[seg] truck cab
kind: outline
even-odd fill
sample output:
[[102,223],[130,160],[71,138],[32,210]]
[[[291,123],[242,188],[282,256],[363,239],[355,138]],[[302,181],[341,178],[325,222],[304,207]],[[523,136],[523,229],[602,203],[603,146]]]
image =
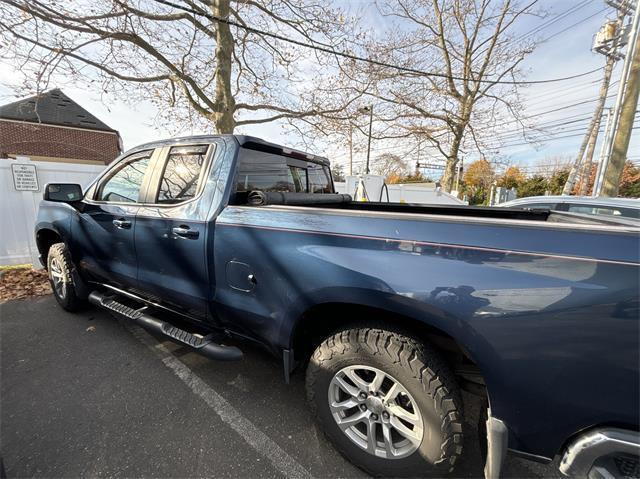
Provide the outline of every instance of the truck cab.
[[[206,254],[207,244],[212,244],[215,233],[215,217],[223,196],[231,196],[229,202],[244,202],[249,191],[257,190],[277,192],[334,193],[331,173],[326,159],[277,146],[252,137],[222,137],[193,137],[143,145],[128,152],[118,159],[86,189],[81,207],[64,221],[70,221],[69,250],[81,276],[109,284],[121,290],[141,295],[183,315],[206,322],[215,322],[214,312],[209,307],[215,293],[215,278],[210,277],[209,268],[213,266]],[[223,166],[223,157],[230,154],[238,165],[236,178],[228,185]],[[45,256],[48,243],[41,232],[39,244]],[[62,225],[53,224],[54,231]]]

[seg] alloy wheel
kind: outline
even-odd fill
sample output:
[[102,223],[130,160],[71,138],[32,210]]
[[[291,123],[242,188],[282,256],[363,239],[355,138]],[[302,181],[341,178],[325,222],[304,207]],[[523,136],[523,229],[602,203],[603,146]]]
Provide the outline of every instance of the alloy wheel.
[[362,365],[354,365],[343,368],[336,373],[330,383],[328,397],[330,410],[337,425],[350,440],[362,449],[375,456],[388,459],[400,459],[408,456],[419,448],[424,434],[424,425],[422,416],[414,399],[404,386],[390,375],[376,368]]
[[66,287],[67,289],[66,279],[61,265],[57,258],[52,258],[49,268],[49,274],[52,281],[54,290],[56,294],[59,298],[64,299],[66,295]]

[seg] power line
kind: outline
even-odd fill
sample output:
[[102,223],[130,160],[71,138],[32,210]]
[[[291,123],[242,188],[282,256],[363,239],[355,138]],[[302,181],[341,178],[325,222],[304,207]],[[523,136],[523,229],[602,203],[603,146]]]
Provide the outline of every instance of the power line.
[[[584,132],[582,133],[555,137],[544,140],[543,143],[551,141],[555,141],[561,139],[579,137],[584,137]],[[504,145],[499,145],[493,149],[505,148],[504,147],[524,146],[526,145],[531,146],[533,142],[523,142],[525,143],[520,143]],[[635,130],[640,129],[640,127],[634,127],[631,129]]]
[[503,139],[511,137],[517,137],[528,131],[530,131],[532,135],[537,134],[541,135],[553,133],[553,131],[548,131],[571,124],[582,123],[591,119],[590,115],[578,119],[563,121],[559,120],[537,125],[536,128],[526,129],[518,129],[508,130],[498,133],[495,138]]
[[[585,112],[578,114],[544,122],[539,125],[542,129],[546,128],[551,129],[563,126],[569,124],[588,120],[592,116],[585,116]],[[496,135],[495,138],[499,140],[513,140],[521,134],[521,129],[511,129]],[[406,144],[406,142],[401,145],[391,145],[371,148],[373,153],[382,153],[392,150],[401,151]],[[540,131],[535,131],[536,134],[543,135],[548,135],[558,132]],[[342,159],[347,158],[346,154],[334,155],[334,158]],[[510,145],[496,145],[492,149]],[[529,145],[533,144],[535,140],[523,144]],[[412,147],[408,153],[415,151],[415,147]],[[487,127],[481,130],[491,129],[495,127]],[[515,121],[509,121],[502,124],[509,124]],[[361,160],[354,160],[355,164]],[[580,117],[579,119],[575,120],[576,117]],[[409,154],[405,152],[401,154]],[[542,141],[549,141],[547,140],[539,140]]]
[[296,45],[353,60],[416,74],[461,81],[471,81],[473,82],[512,85],[524,85],[553,83],[570,80],[586,76],[602,70],[602,67],[571,76],[539,80],[519,81],[465,78],[442,73],[425,71],[393,64],[360,56],[337,50],[333,47],[316,44],[308,43],[283,36],[275,33],[262,30],[235,22],[231,20],[221,18],[205,12],[201,12],[187,7],[182,6],[167,0],[154,0],[157,2],[180,10],[195,15],[202,16],[210,20],[239,28],[249,32],[265,36]]
[[608,7],[605,7],[605,8],[569,26],[545,38],[540,42],[543,43],[565,32],[570,29],[575,27],[608,10]]
[[[510,125],[515,123],[519,120],[528,120],[536,118],[552,113],[565,110],[579,106],[588,104],[598,100],[598,98],[592,98],[594,99],[589,99],[551,109],[550,110],[542,111],[526,116],[521,117],[517,120],[513,119],[488,126],[478,130],[483,130],[492,129],[501,126],[506,125]],[[583,116],[587,112],[578,114]],[[572,118],[570,117],[564,117],[567,118]]]
[[[592,98],[579,101],[565,105],[561,105],[555,108],[540,111],[536,112],[531,112],[530,116],[523,117],[523,119],[531,119],[547,115],[551,113],[555,113],[560,111],[572,109],[595,102],[599,100],[598,98]],[[608,95],[607,99],[613,98],[613,95]],[[586,114],[587,112],[581,113]]]
[[537,33],[542,30],[561,20],[568,15],[577,11],[578,10],[583,8],[593,2],[595,0],[585,0],[579,4],[573,6],[557,15],[552,19],[526,32],[514,41],[519,41],[527,37]]
[[[591,119],[593,116],[587,116],[579,119],[564,121],[562,119],[556,120],[538,125],[536,128],[531,128],[532,133],[545,134],[549,134],[555,131],[547,131],[549,130],[561,131],[565,129],[561,127],[571,124],[584,122]],[[511,136],[518,136],[523,133],[521,129],[516,129],[512,130],[508,130],[493,136],[502,139]],[[640,121],[640,117],[633,121],[637,122]]]
[[[602,82],[598,79],[596,80],[587,82],[582,84],[574,85],[556,89],[547,89],[543,92],[537,92],[533,91],[527,95],[527,99],[534,100],[538,99],[541,101],[527,102],[528,106],[539,104],[540,102],[545,103],[556,98],[560,98],[577,92],[598,91],[596,87]],[[610,83],[610,87],[615,86],[618,81]]]
[[[505,144],[497,144],[486,147],[489,149],[511,148],[517,146],[531,146],[536,143],[544,143],[558,139],[582,136],[580,134],[572,135],[564,135],[561,137],[544,138],[533,139],[529,141],[518,143],[507,143],[516,139],[522,132],[514,130],[508,130],[503,134],[499,134],[494,137],[499,141],[507,140]],[[585,113],[580,113],[562,118],[545,122],[540,125],[542,128],[553,129],[570,124],[585,121],[591,118],[590,114],[584,117]],[[401,151],[407,142],[401,145],[392,145],[372,148],[372,152],[377,153],[383,153],[392,150]],[[578,131],[584,131],[584,128],[568,130],[560,128],[559,130],[553,131],[535,131],[534,133],[540,135],[551,135],[561,133],[572,133]],[[345,154],[333,155],[333,158],[339,160],[348,158]],[[412,154],[415,150],[414,146],[408,151],[402,151],[401,155],[407,155]],[[356,164],[365,161],[356,159],[353,164]],[[580,117],[579,119],[575,120],[576,117]]]

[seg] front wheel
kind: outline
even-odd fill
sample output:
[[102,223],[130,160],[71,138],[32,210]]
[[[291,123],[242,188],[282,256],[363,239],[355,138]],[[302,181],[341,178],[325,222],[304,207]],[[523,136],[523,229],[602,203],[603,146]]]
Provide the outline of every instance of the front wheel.
[[340,452],[356,465],[375,476],[440,476],[451,471],[462,451],[462,409],[458,390],[452,375],[437,353],[409,336],[384,329],[346,329],[325,340],[314,352],[307,370],[306,384],[309,403],[321,427]]
[[47,267],[49,279],[54,296],[58,303],[66,310],[71,312],[78,311],[84,305],[84,301],[80,298],[74,280],[74,275],[75,269],[69,253],[64,243],[56,243],[50,247],[47,258]]

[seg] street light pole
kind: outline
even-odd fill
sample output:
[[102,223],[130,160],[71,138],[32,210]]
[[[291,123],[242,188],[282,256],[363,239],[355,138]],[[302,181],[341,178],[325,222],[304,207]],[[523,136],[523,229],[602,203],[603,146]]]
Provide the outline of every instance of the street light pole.
[[372,131],[373,109],[373,105],[368,106],[370,107],[365,107],[365,109],[368,109],[370,114],[369,130],[368,135],[368,140],[367,153],[365,173],[368,174],[370,173],[370,167],[369,169],[370,159],[370,153],[371,145]]
[[349,125],[349,176],[353,176],[353,125],[350,120]]

